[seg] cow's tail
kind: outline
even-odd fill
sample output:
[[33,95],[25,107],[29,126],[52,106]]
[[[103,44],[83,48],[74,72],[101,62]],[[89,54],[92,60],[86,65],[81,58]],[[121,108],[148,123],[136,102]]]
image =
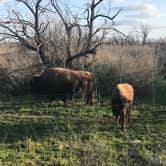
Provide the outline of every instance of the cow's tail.
[[91,73],[93,83],[93,87],[95,95],[95,97],[99,98],[98,97],[98,82],[94,74],[95,73]]

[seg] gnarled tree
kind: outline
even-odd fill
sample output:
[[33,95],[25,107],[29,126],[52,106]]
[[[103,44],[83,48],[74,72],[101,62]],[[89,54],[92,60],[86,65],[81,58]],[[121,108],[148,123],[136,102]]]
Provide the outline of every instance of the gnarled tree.
[[[84,9],[83,13],[83,17],[79,18],[78,14],[75,16],[69,8],[66,5],[65,12],[61,9],[58,4],[57,0],[50,0],[53,7],[55,11],[58,15],[63,23],[65,31],[64,36],[65,46],[67,58],[66,59],[66,66],[72,67],[72,61],[77,60],[83,57],[87,57],[90,55],[95,55],[97,50],[98,46],[101,46],[104,42],[107,35],[110,30],[114,30],[118,31],[113,26],[115,17],[120,13],[121,9],[113,16],[109,16],[110,12],[106,13],[100,13],[99,10],[100,5],[105,1],[103,0],[93,0],[89,3],[87,4],[87,8]],[[73,53],[72,49],[73,51],[73,46],[72,39],[74,35],[76,37],[75,44],[73,44],[77,47]],[[104,24],[100,25],[97,22],[99,20]],[[67,14],[65,16],[66,11]]]
[[42,62],[46,64],[49,63],[49,59],[46,55],[46,51],[44,41],[45,43],[45,32],[49,23],[42,19],[42,15],[46,14],[45,13],[45,8],[41,6],[42,0],[30,1],[32,0],[15,0],[17,1],[23,5],[27,13],[27,15],[30,14],[31,18],[29,19],[22,16],[21,12],[17,11],[12,11],[12,17],[7,19],[8,20],[1,20],[0,23],[0,27],[5,30],[2,31],[4,32],[0,32],[0,35],[3,36],[0,40],[9,39],[13,39],[19,42],[19,43],[27,48],[37,52]]
[[[59,51],[52,51],[51,54],[53,54],[65,52],[65,66],[72,68],[72,62],[76,60],[78,61],[83,58],[85,59],[91,55],[95,55],[98,47],[104,43],[108,33],[112,30],[118,31],[114,28],[114,20],[121,10],[117,11],[113,16],[110,16],[110,9],[105,14],[104,10],[100,10],[103,3],[107,3],[109,2],[105,0],[91,0],[84,9],[81,8],[82,15],[80,17],[77,10],[76,15],[68,6],[63,5],[64,10],[62,10],[62,6],[60,7],[57,0],[51,0],[47,1],[43,0],[15,0],[24,6],[24,17],[21,12],[14,9],[12,17],[0,21],[0,27],[4,29],[0,34],[2,36],[1,40],[10,38],[15,40],[27,48],[37,52],[40,58],[43,63],[48,64],[52,63],[52,58],[56,58],[58,55],[48,55],[49,49],[57,47],[57,43],[51,41],[57,41],[62,45],[61,47],[55,49]],[[54,40],[50,39],[50,34],[48,37],[48,32],[50,27],[54,25],[56,26],[58,25],[59,17],[63,25],[61,28],[63,29],[62,34],[58,35],[58,39]],[[52,16],[52,13],[54,13],[54,20],[51,22],[44,18],[48,13],[48,17]],[[50,64],[54,66],[57,64]],[[62,50],[62,46],[63,46],[63,52]],[[107,8],[109,5],[107,4]]]

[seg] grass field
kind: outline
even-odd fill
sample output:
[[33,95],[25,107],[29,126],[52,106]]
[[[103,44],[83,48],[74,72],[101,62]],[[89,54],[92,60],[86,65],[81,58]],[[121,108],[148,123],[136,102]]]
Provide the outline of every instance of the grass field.
[[132,121],[126,132],[123,132],[117,128],[113,121],[110,105],[101,106],[97,104],[94,106],[84,106],[79,100],[71,102],[67,108],[63,107],[63,103],[59,102],[56,102],[54,107],[47,107],[48,102],[44,100],[33,100],[27,96],[27,98],[17,99],[11,98],[7,100],[2,100],[0,104],[0,165],[5,166],[36,166],[40,165],[47,166],[57,165],[82,166],[108,166],[158,166],[162,166],[166,165],[166,113],[165,115],[166,107],[162,106],[158,107],[151,107],[147,105],[136,107],[132,113]]

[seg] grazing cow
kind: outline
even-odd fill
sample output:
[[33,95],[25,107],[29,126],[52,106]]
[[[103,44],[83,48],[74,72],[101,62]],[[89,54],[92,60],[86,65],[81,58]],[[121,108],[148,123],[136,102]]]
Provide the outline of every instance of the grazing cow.
[[113,92],[112,97],[112,108],[113,114],[115,117],[116,121],[119,126],[120,123],[122,130],[125,130],[126,121],[128,121],[129,123],[130,117],[131,107],[133,102],[134,94],[134,90],[132,86],[130,84],[126,83],[121,83],[117,84]]
[[46,69],[41,75],[34,75],[31,81],[31,85],[32,93],[36,94],[40,94],[49,95],[51,98],[51,100],[56,99],[54,98],[60,97],[64,103],[66,107],[67,105],[67,98],[72,96],[81,90],[86,94],[86,104],[92,104],[92,100],[94,91],[93,85],[94,87],[93,75],[94,74],[86,71],[82,71],[78,70],[79,71],[63,68],[48,68],[50,69]]

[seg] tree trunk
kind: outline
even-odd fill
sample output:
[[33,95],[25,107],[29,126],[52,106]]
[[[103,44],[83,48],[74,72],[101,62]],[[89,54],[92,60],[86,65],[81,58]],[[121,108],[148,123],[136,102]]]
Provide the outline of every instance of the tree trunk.
[[41,45],[39,49],[38,53],[40,57],[40,58],[44,64],[48,64],[49,62],[49,60],[45,53],[45,51],[42,45]]

